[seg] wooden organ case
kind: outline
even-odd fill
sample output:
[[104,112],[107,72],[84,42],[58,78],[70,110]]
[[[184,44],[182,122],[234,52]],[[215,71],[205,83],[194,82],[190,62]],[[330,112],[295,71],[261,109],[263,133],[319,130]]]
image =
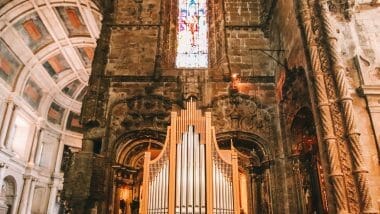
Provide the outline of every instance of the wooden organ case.
[[160,154],[153,161],[149,152],[145,153],[142,195],[140,213],[167,213],[171,214],[188,213],[215,213],[219,214],[226,213],[232,213],[236,214],[240,213],[240,200],[238,170],[238,159],[236,151],[232,148],[231,150],[219,150],[215,136],[215,131],[211,124],[211,112],[206,112],[203,117],[201,110],[197,110],[195,102],[190,101],[186,104],[187,106],[186,110],[181,110],[178,116],[176,111],[171,113],[171,126],[168,127],[165,144]]

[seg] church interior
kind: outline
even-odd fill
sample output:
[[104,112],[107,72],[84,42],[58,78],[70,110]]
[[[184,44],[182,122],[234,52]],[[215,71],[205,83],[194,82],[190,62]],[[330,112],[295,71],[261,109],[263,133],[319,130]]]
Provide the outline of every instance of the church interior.
[[184,213],[249,214],[380,213],[380,21],[380,0],[0,0],[0,214],[108,214]]

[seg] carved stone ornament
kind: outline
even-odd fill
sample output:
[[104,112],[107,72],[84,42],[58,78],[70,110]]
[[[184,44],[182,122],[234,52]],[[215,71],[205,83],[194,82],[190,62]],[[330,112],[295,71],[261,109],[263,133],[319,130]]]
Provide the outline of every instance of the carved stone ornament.
[[[116,129],[123,126],[124,130],[141,130],[145,129],[158,130],[166,130],[166,128],[169,124],[170,118],[170,112],[172,108],[173,103],[168,99],[160,96],[154,95],[147,96],[139,96],[124,100],[113,107],[112,111],[112,115],[111,128]],[[117,136],[121,133],[116,133]]]
[[212,104],[212,122],[216,129],[216,133],[229,131],[238,130],[254,133],[262,137],[266,138],[270,138],[270,134],[272,131],[272,117],[268,109],[263,108],[260,104],[256,103],[253,99],[248,96],[239,95],[235,95],[231,97],[226,96],[220,97],[214,100]]
[[[323,137],[326,148],[329,161],[330,173],[330,180],[332,184],[334,197],[335,197],[337,213],[378,213],[373,207],[367,177],[367,171],[363,165],[364,163],[360,147],[359,134],[356,129],[356,123],[353,111],[352,100],[348,92],[348,88],[343,64],[339,54],[339,49],[336,42],[336,37],[332,19],[326,1],[321,0],[319,1],[310,1],[309,5],[306,1],[299,1],[300,19],[308,47],[313,74],[315,81],[315,91],[319,109]],[[330,104],[329,100],[339,100]],[[312,17],[318,17],[314,20]],[[348,135],[348,139],[344,138]]]

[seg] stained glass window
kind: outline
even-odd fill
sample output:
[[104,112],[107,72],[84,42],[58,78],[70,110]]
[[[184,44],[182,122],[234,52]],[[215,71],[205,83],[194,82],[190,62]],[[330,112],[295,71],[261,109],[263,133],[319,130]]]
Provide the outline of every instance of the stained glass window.
[[207,9],[206,0],[179,0],[179,6],[178,4],[179,12],[178,22],[177,43],[177,51],[176,66],[179,68],[204,68],[208,67],[208,51],[207,28]]

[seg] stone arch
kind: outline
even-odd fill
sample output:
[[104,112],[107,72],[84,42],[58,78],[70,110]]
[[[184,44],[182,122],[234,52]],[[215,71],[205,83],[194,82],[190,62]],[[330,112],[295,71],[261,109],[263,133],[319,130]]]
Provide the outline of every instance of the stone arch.
[[133,139],[129,140],[124,144],[120,145],[119,146],[116,156],[116,162],[119,164],[128,165],[139,168],[143,166],[139,164],[141,159],[144,155],[145,150],[146,151],[151,151],[153,156],[157,152],[162,150],[163,146],[163,141],[160,139],[148,137],[144,137],[144,138]]
[[150,151],[153,156],[158,155],[161,151],[163,147],[165,138],[165,133],[151,130],[141,130],[139,131],[133,131],[122,134],[114,143],[114,147],[112,151],[114,159],[112,169],[113,182],[115,191],[113,192],[114,202],[113,211],[121,210],[121,207],[127,211],[127,213],[131,213],[131,208],[129,205],[133,203],[139,203],[141,192],[141,188],[143,175],[144,155],[145,151]]
[[231,148],[231,142],[238,153],[239,159],[239,174],[241,190],[241,203],[244,213],[271,213],[272,208],[270,206],[272,198],[271,193],[271,187],[270,178],[272,175],[270,167],[272,162],[272,156],[269,148],[268,147],[268,142],[256,134],[239,131],[231,131],[217,134],[216,139],[217,137],[218,144],[221,149],[227,149]]
[[[291,147],[291,153],[294,154],[298,154],[304,152],[301,150],[307,150],[313,148],[306,148],[305,144],[306,140],[315,140],[311,138],[317,137],[316,136],[316,132],[314,122],[313,115],[309,107],[301,107],[296,113],[292,121],[290,131],[291,129],[291,138],[292,142]],[[312,142],[315,143],[315,141]]]
[[131,135],[136,135],[133,137],[129,137],[130,139],[134,138],[138,138],[147,134],[150,135],[154,132],[156,133],[161,132],[166,132],[167,127],[170,123],[170,113],[173,109],[177,109],[179,105],[174,101],[166,97],[158,95],[148,95],[144,96],[140,95],[135,97],[124,98],[116,101],[111,104],[110,109],[107,116],[108,120],[107,122],[109,127],[116,127],[108,130],[109,148],[110,150],[114,150],[118,147],[117,143],[124,142],[124,138],[125,138]]
[[[1,211],[6,211],[3,213],[12,213],[12,211],[14,208],[17,190],[17,183],[14,177],[10,175],[9,175],[4,178],[2,188],[1,186],[1,191],[0,200],[2,204],[0,205],[0,212]],[[3,207],[1,207],[1,206],[5,206]]]
[[310,108],[306,107],[301,107],[296,113],[292,121],[290,132],[291,135],[290,156],[292,160],[292,167],[295,175],[292,182],[301,184],[303,185],[297,185],[296,195],[298,196],[297,209],[302,211],[302,213],[327,213],[326,190],[325,177],[322,166],[318,147],[318,143],[315,124],[314,121],[313,114]]
[[127,153],[136,146],[140,143],[144,143],[142,142],[147,141],[157,142],[157,144],[163,145],[166,137],[166,133],[159,131],[152,130],[148,129],[143,129],[145,130],[137,130],[126,132],[122,134],[112,143],[113,147],[111,151],[113,155],[115,161],[119,163],[119,162],[123,156],[124,158],[126,154]]

